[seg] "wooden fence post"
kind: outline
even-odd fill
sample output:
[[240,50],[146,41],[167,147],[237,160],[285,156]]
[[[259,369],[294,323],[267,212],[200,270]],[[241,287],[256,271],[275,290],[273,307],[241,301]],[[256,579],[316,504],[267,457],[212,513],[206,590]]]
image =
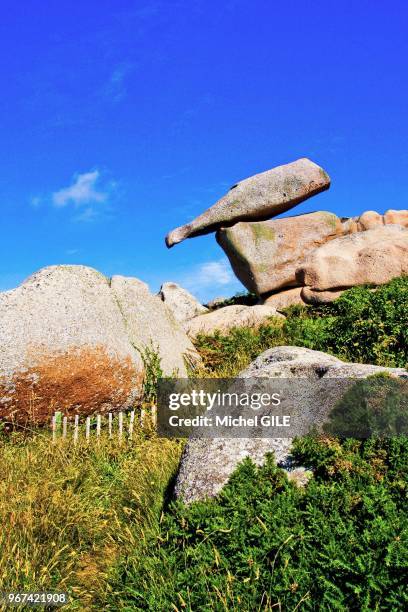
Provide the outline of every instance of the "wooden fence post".
[[135,415],[135,411],[131,411],[130,415],[129,428],[129,440],[132,440],[133,436],[134,421]]
[[62,437],[65,438],[66,438],[67,434],[67,420],[68,422],[67,416],[65,416],[63,417],[62,432]]
[[119,423],[118,434],[120,444],[122,442],[123,426],[123,412],[119,412]]
[[56,441],[56,413],[54,413],[52,417],[52,440],[54,444]]
[[112,425],[113,417],[112,413],[109,413],[108,416],[108,424],[109,438],[112,438]]
[[87,416],[86,421],[86,438],[87,442],[89,442],[90,434],[90,416]]
[[74,426],[74,430],[73,437],[74,445],[76,445],[78,441],[79,429],[79,414],[75,415]]

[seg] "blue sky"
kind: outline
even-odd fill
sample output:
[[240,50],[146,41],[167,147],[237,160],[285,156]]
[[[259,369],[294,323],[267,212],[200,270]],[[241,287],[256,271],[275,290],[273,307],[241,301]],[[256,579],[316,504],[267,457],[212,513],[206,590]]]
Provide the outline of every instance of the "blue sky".
[[355,215],[370,209],[407,208],[408,130],[406,115],[408,108],[408,9],[404,0],[384,2],[377,0],[287,0],[283,2],[251,0],[126,1],[3,1],[0,28],[0,59],[3,85],[0,100],[1,157],[0,174],[1,220],[0,290],[12,288],[37,269],[50,264],[77,263],[93,266],[106,274],[134,275],[146,281],[155,291],[164,280],[180,281],[202,299],[231,294],[240,289],[213,235],[188,240],[168,251],[163,237],[171,228],[185,223],[216,201],[237,180],[305,155],[324,166],[332,178],[331,190],[297,207],[296,214],[313,210],[330,210],[342,215]]

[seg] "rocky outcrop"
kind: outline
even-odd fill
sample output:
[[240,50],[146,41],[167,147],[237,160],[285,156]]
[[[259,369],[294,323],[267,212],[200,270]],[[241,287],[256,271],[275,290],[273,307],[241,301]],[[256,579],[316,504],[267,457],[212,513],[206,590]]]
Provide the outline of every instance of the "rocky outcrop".
[[280,166],[253,176],[238,183],[231,188],[227,194],[198,217],[189,223],[170,232],[166,238],[166,243],[169,248],[187,238],[211,232],[221,227],[245,220],[261,220],[270,218],[289,210],[304,200],[330,187],[330,178],[323,169],[308,159],[303,158],[294,162]]
[[224,304],[229,298],[225,296],[218,296],[207,302],[209,303],[205,305],[206,308],[210,310],[214,310],[218,308],[223,307]]
[[389,210],[383,215],[384,224],[395,224],[403,226],[403,227],[408,228],[408,210]]
[[202,305],[193,295],[176,283],[166,282],[161,287],[158,295],[159,295],[161,299],[172,312],[177,321],[182,324],[196,316],[204,314],[208,312],[208,308]]
[[[319,212],[258,222],[240,222],[231,227],[218,229],[216,236],[218,242],[226,254],[236,275],[248,290],[262,296],[271,292],[277,293],[290,287],[302,287],[303,281],[300,271],[309,255],[316,253],[316,258],[325,244],[350,234],[361,234],[374,229],[379,231],[391,223],[400,220],[402,224],[408,221],[408,211],[388,211],[384,216],[372,211],[367,211],[357,218],[341,219],[329,212]],[[307,303],[326,303],[335,299],[334,294],[319,296],[310,295],[310,291],[302,291],[301,298]],[[336,242],[332,249],[338,249],[349,241]],[[340,283],[326,289],[332,290],[341,287]]]
[[345,234],[365,231],[370,229],[374,229],[384,225],[397,224],[408,228],[408,210],[389,210],[383,215],[381,215],[375,211],[366,211],[360,215],[346,220],[344,224],[345,230]]
[[[216,495],[226,483],[237,466],[245,457],[249,457],[257,464],[262,464],[267,453],[274,452],[277,463],[291,472],[290,450],[291,440],[282,438],[224,438],[210,439],[196,438],[189,441],[184,450],[175,486],[175,496],[181,498],[187,503]],[[342,379],[342,384],[334,387],[342,392],[347,386],[347,379],[360,379],[384,371],[391,376],[405,378],[408,374],[404,369],[382,367],[370,365],[346,363],[334,357],[318,351],[297,347],[277,347],[266,351],[261,355],[244,371],[240,374],[241,378],[264,378],[305,379],[304,398],[305,416],[315,417],[315,409],[319,410],[321,414],[328,414],[339,398],[325,392],[321,385],[313,384],[313,381],[336,379]]]
[[244,222],[238,223],[231,227],[218,230],[216,237],[218,242],[226,254],[236,275],[247,289],[259,295],[289,287],[297,286],[296,271],[300,264],[310,252],[329,241],[343,234],[343,227],[341,221],[335,214],[327,212],[316,212],[308,214],[259,222]]
[[334,301],[340,297],[343,293],[345,289],[330,289],[325,291],[321,291],[313,290],[309,287],[302,287],[300,291],[300,295],[303,303],[317,306],[323,304],[328,304]]
[[273,306],[279,312],[280,312],[291,306],[296,305],[304,305],[305,301],[302,298],[302,287],[296,287],[289,289],[283,290],[263,297],[262,304]]
[[398,225],[387,225],[355,234],[338,238],[313,251],[299,268],[296,275],[300,284],[308,287],[313,291],[323,291],[347,288],[367,283],[377,285],[382,285],[394,278],[408,273],[408,230]]
[[45,421],[54,410],[86,412],[112,407],[130,406],[140,390],[143,374],[143,364],[140,356],[130,344],[118,304],[113,298],[108,279],[95,270],[82,266],[54,266],[40,270],[16,289],[0,294],[0,416],[20,420]]
[[200,334],[212,334],[217,331],[224,333],[236,327],[250,327],[255,328],[265,323],[272,317],[282,317],[273,306],[267,305],[257,305],[253,306],[239,305],[231,305],[213,311],[203,315],[198,316],[185,323],[185,328],[190,338],[194,338]]
[[68,414],[87,414],[130,407],[141,394],[144,371],[142,358],[138,350],[150,342],[161,350],[163,370],[170,375],[176,368],[185,374],[184,352],[196,354],[189,339],[159,298],[150,294],[146,285],[135,279],[116,277],[111,281],[95,270],[84,266],[52,266],[39,271],[17,288],[0,294],[0,418],[43,423],[56,409]]

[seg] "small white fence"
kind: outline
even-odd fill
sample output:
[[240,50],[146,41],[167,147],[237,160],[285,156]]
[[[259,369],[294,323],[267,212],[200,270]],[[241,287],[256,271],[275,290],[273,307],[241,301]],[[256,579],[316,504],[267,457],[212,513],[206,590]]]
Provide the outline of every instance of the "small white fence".
[[102,432],[106,432],[109,438],[116,438],[121,442],[125,440],[132,440],[134,429],[137,424],[143,429],[148,428],[155,428],[157,421],[157,408],[154,406],[148,410],[142,409],[136,413],[136,411],[114,413],[92,415],[85,418],[85,428],[81,426],[80,416],[76,415],[72,418],[65,416],[60,412],[55,412],[51,422],[52,436],[53,444],[59,439],[72,439],[73,443],[77,445],[80,435],[84,434],[87,441],[90,441],[91,437],[101,438]]

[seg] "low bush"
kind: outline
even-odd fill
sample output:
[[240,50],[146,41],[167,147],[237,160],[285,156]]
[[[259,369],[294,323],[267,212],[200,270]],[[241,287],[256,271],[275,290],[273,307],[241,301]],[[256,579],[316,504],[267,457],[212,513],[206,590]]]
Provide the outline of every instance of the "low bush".
[[294,453],[300,462],[314,469],[315,476],[305,489],[296,488],[275,465],[271,456],[263,467],[256,467],[249,459],[243,462],[217,499],[194,503],[187,507],[180,503],[173,504],[143,553],[127,556],[120,571],[121,580],[114,588],[115,595],[105,602],[105,609],[144,610],[239,610],[243,612],[257,610],[402,610],[408,607],[408,512],[407,505],[408,483],[408,438],[397,437],[388,440],[370,439],[363,442],[307,438],[297,441]]
[[405,367],[408,362],[408,277],[394,279],[389,283],[373,291],[368,287],[358,287],[348,290],[332,304],[319,307],[293,306],[286,311],[287,318],[283,322],[275,317],[258,329],[241,328],[232,330],[228,335],[217,333],[211,336],[200,335],[195,342],[203,359],[206,370],[210,375],[223,376],[234,376],[258,355],[269,348],[281,345],[301,346],[330,353],[345,360],[394,367]]
[[346,292],[330,306],[315,313],[314,317],[320,316],[333,318],[327,329],[327,346],[332,351],[346,359],[361,362],[389,366],[405,367],[408,362],[408,277],[394,279],[389,283],[374,290],[364,287],[356,287]]

